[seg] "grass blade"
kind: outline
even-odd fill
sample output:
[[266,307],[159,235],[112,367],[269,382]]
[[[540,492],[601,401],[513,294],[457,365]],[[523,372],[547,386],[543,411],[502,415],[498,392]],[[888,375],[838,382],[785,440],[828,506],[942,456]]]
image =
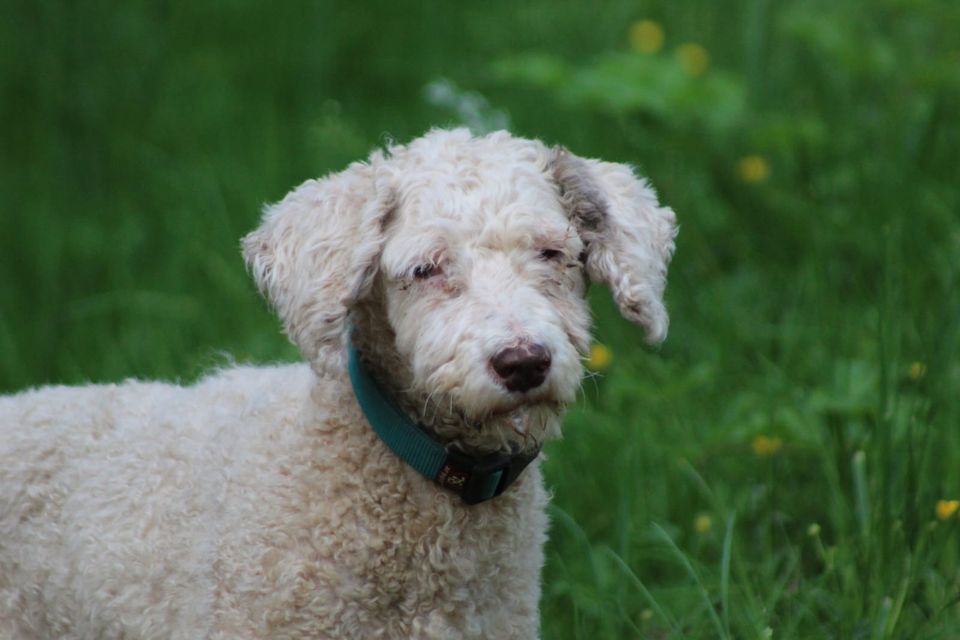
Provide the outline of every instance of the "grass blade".
[[733,531],[736,517],[736,513],[731,513],[727,519],[726,529],[723,544],[721,562],[720,595],[724,628],[728,637],[730,636],[729,609],[729,590],[730,566],[732,547]]
[[640,579],[622,559],[619,555],[609,548],[604,548],[604,552],[613,559],[615,563],[634,584],[650,605],[651,607],[670,629],[674,636],[680,638],[684,637],[677,622],[660,605]]
[[856,504],[856,513],[861,535],[865,541],[870,535],[870,522],[871,518],[870,507],[865,465],[866,455],[864,451],[860,450],[854,454],[851,462]]
[[719,637],[728,639],[729,635],[726,630],[711,601],[709,594],[702,581],[699,575],[694,568],[687,557],[670,536],[659,524],[654,523],[654,529],[664,541],[681,563],[687,572],[694,581],[698,588],[717,631]]

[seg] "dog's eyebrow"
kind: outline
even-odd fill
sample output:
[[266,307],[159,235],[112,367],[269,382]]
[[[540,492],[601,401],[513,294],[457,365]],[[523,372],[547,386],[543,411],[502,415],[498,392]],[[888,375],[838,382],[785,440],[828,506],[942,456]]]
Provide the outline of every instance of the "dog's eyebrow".
[[447,254],[449,244],[446,238],[437,234],[434,229],[421,229],[411,232],[404,232],[404,242],[388,243],[381,257],[381,267],[388,276],[395,278],[403,278],[408,276],[416,266],[428,263],[439,264]]
[[570,224],[568,219],[560,213],[537,211],[524,207],[512,206],[501,209],[501,215],[484,219],[477,233],[478,241],[484,244],[515,244],[543,238],[555,238],[564,242],[570,234]]
[[535,244],[540,245],[555,245],[559,247],[567,245],[572,239],[578,236],[571,230],[569,226],[564,227],[552,226],[541,230],[534,234],[532,238]]

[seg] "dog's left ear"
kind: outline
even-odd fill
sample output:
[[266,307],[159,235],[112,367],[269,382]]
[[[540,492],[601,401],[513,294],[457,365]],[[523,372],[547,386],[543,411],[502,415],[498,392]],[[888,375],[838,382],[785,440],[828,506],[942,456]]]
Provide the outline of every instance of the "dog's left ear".
[[266,207],[261,225],[242,240],[244,258],[260,290],[273,305],[284,324],[285,331],[318,373],[340,373],[347,361],[343,341],[347,317],[352,306],[371,289],[384,241],[384,228],[394,207],[392,190],[381,185],[377,169],[383,157],[375,152],[368,163],[354,163],[344,171],[319,180],[309,180],[290,193],[279,203]]
[[585,245],[585,268],[591,280],[605,282],[610,288],[622,314],[645,328],[647,343],[656,344],[665,340],[669,322],[663,299],[668,264],[672,256],[677,229],[675,214],[670,208],[660,206],[653,188],[627,165],[580,158],[561,147],[555,147],[549,165],[560,192],[561,201]]

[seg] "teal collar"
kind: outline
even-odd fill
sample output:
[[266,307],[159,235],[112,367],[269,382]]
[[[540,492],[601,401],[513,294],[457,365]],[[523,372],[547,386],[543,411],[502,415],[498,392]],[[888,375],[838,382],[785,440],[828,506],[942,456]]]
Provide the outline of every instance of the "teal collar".
[[348,369],[354,393],[366,418],[379,437],[395,454],[421,474],[444,488],[458,494],[468,505],[483,502],[499,495],[514,482],[521,472],[539,453],[539,449],[529,453],[495,453],[483,455],[472,455],[449,448],[432,437],[422,426],[411,421],[374,379],[363,365],[358,351],[349,343]]

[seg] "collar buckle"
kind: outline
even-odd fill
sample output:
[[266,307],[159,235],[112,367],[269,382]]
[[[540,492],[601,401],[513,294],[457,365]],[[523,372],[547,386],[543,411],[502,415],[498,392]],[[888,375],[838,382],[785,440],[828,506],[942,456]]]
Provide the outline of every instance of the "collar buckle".
[[496,452],[481,456],[472,456],[456,450],[448,449],[446,458],[435,479],[437,484],[460,495],[464,502],[471,505],[486,501],[499,495],[514,482],[521,472],[538,455],[539,450],[525,454]]

